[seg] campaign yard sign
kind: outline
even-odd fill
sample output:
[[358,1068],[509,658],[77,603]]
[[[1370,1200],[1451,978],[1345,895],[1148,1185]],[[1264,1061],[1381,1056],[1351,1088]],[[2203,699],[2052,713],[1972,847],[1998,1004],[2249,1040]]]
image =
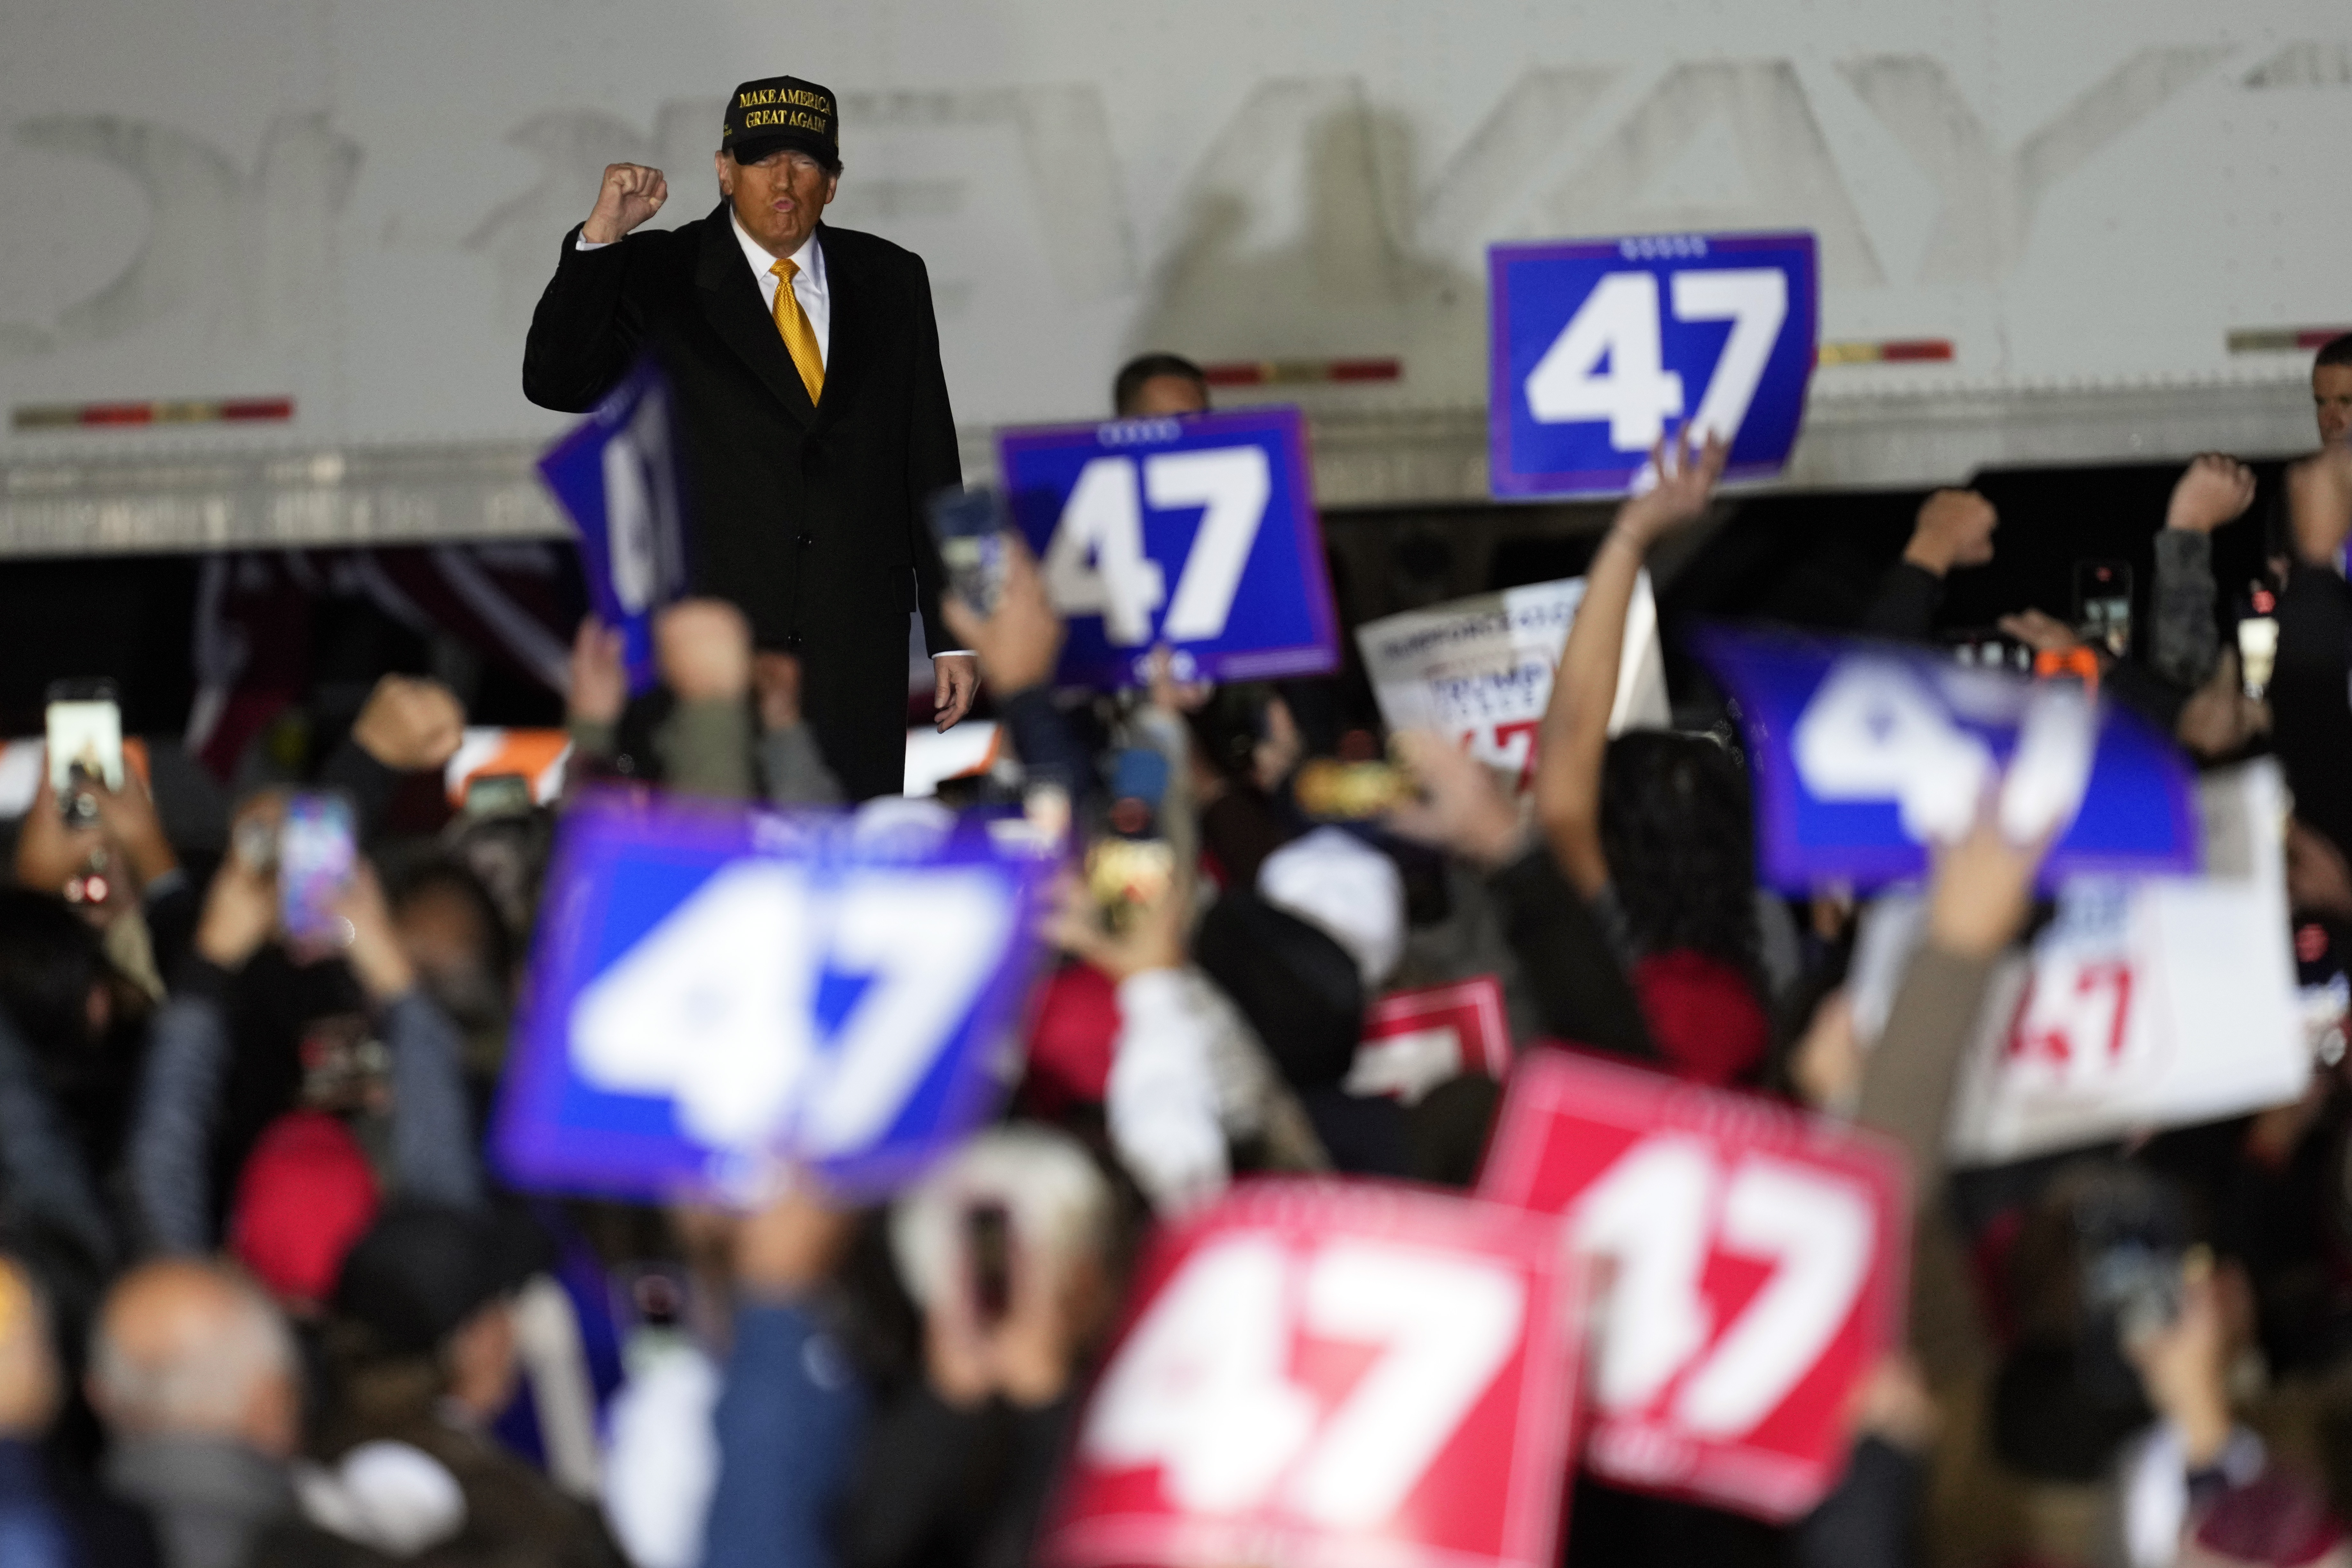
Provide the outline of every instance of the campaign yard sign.
[[[1437,732],[1526,788],[1537,764],[1536,742],[1559,661],[1586,584],[1579,578],[1522,586],[1390,616],[1359,627],[1356,635],[1384,723],[1391,730],[1421,729]],[[1639,575],[1627,619],[1609,727],[1612,737],[1630,727],[1666,727],[1670,718],[1654,603],[1646,570]]]
[[779,813],[604,794],[566,815],[549,877],[526,999],[499,1108],[494,1153],[518,1186],[659,1201],[691,1196],[734,1201],[754,1196],[781,1161],[806,1165],[838,1192],[872,1196],[907,1178],[984,1118],[1000,1098],[1038,949],[1032,929],[1055,856],[1021,820],[891,799],[857,810]]
[[1836,1483],[1847,1463],[1847,1400],[1883,1354],[1899,1342],[1908,1249],[1908,1211],[1900,1155],[1883,1141],[1753,1095],[1697,1088],[1652,1071],[1543,1049],[1523,1055],[1515,1071],[1477,1193],[1562,1218],[1568,1241],[1586,1257],[1608,1260],[1613,1282],[1596,1302],[1586,1468],[1606,1480],[1785,1521],[1812,1510]]
[[2021,841],[2057,833],[2042,878],[2052,887],[2071,875],[2194,873],[2200,837],[2189,768],[2170,738],[2118,704],[2101,700],[2072,677],[2038,680],[2000,669],[1965,665],[1933,649],[1798,633],[1714,628],[1696,635],[1693,648],[1738,705],[1754,785],[1759,867],[1766,881],[1795,894],[1832,882],[1865,889],[1925,873],[1930,843],[1964,834],[1988,790],[1997,789],[2001,825]]
[[[2118,1139],[2140,1131],[2211,1123],[2294,1101],[2309,1084],[2312,1061],[2295,988],[2281,832],[2288,800],[2277,763],[2268,758],[2202,776],[2197,789],[2204,821],[2205,867],[2197,876],[2077,877],[2058,887],[2055,918],[1997,971],[1958,1086],[1947,1145],[1956,1165],[2000,1164]],[[1900,890],[1874,900],[1864,919],[1849,983],[1858,1035],[1874,1043],[1926,925],[1925,897]]]
[[1816,246],[1810,233],[1664,235],[1490,246],[1490,487],[1505,498],[1621,492],[1632,486],[1660,437],[1681,427],[1721,435],[1728,444],[1727,479],[1768,476],[1782,468],[1800,432],[1818,337]]
[[601,621],[620,632],[632,690],[640,693],[657,684],[652,620],[658,610],[686,593],[688,577],[683,493],[679,481],[671,392],[659,368],[648,359],[633,369],[582,423],[555,444],[539,461],[541,477],[572,521],[579,538],[581,563],[593,610]]
[[1064,685],[1109,688],[1145,683],[1150,649],[1162,641],[1171,647],[1179,680],[1243,681],[1329,672],[1339,664],[1338,626],[1314,500],[1302,417],[1295,407],[1270,407],[1227,413],[1006,431],[999,436],[1000,478],[1019,527],[1041,564],[1046,591],[1070,628],[1057,675]]
[[1579,1378],[1574,1275],[1555,1226],[1518,1209],[1393,1184],[1273,1179],[1244,1183],[1204,1212],[1160,1230],[1139,1270],[1128,1318],[1085,1407],[1039,1554],[1052,1568],[1315,1568],[1352,1563],[1399,1568],[1547,1568],[1555,1562]]

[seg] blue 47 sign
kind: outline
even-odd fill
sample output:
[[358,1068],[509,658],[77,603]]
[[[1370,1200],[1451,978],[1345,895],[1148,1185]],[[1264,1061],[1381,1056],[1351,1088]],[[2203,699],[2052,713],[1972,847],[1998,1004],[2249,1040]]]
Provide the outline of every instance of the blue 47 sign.
[[683,1196],[743,1197],[782,1160],[812,1167],[836,1191],[870,1196],[908,1176],[993,1110],[1039,948],[1031,928],[1055,861],[1022,820],[952,814],[928,803],[877,802],[861,810],[778,814],[597,797],[567,816],[545,896],[526,1005],[502,1091],[495,1140],[499,1163],[518,1186],[662,1201]]
[[1695,650],[1738,707],[1753,779],[1759,872],[1766,881],[1795,894],[1834,883],[1863,890],[1926,873],[1931,843],[1960,838],[1989,798],[2013,842],[2052,837],[2044,885],[2079,875],[2194,874],[2201,853],[2191,774],[2170,738],[2119,705],[2099,700],[2071,680],[2034,680],[1994,669],[1963,666],[1938,651],[1793,632],[1708,628],[1695,638]]
[[1141,684],[1150,649],[1161,641],[1172,646],[1177,678],[1237,681],[1328,672],[1339,664],[1338,633],[1299,413],[1281,407],[1177,419],[1166,418],[1007,432],[999,438],[1000,478],[1023,534],[1040,561],[1047,592],[1070,625],[1058,677],[1064,685],[1110,687]]
[[620,631],[632,691],[643,692],[656,682],[652,622],[656,611],[686,591],[688,573],[681,486],[678,482],[669,389],[656,365],[646,360],[626,375],[585,419],[544,455],[538,465],[545,481],[572,519],[580,540],[580,559],[593,610],[606,625]]
[[1729,444],[1728,477],[1758,477],[1779,471],[1797,439],[1815,352],[1818,318],[1815,245],[1811,234],[1678,235],[1490,246],[1490,484],[1498,497],[1611,493],[1626,490],[1661,435],[1685,425],[1722,434]]

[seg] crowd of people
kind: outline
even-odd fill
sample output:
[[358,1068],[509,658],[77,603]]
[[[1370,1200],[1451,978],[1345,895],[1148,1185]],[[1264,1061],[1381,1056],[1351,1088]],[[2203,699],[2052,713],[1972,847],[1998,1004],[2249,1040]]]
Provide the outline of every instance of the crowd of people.
[[[1471,1186],[1504,1086],[1468,1071],[1406,1102],[1349,1087],[1369,1005],[1393,988],[1498,974],[1522,1051],[1556,1041],[1879,1129],[1910,1162],[1916,1233],[1907,1343],[1859,1391],[1845,1479],[1813,1514],[1786,1528],[1576,1479],[1567,1515],[1570,1563],[1876,1564],[2352,1561],[2352,1090],[2338,1041],[2292,1104],[1996,1169],[1948,1170],[1944,1130],[1995,963],[2033,927],[2041,845],[2010,843],[1990,818],[1936,853],[1925,929],[1873,1049],[1861,1050],[1844,987],[1858,915],[1853,896],[1759,889],[1748,779],[1732,726],[1608,734],[1628,611],[1652,547],[1709,512],[1722,450],[1663,450],[1660,483],[1623,502],[1591,563],[1524,792],[1436,735],[1381,735],[1368,704],[1332,680],[1202,689],[1058,693],[1063,623],[1018,546],[993,614],[950,601],[953,636],[975,653],[1014,763],[947,787],[953,806],[1062,793],[1078,833],[1166,841],[1172,874],[1111,922],[1078,874],[1060,883],[1017,1082],[992,1123],[887,1206],[850,1207],[803,1178],[751,1212],[622,1205],[511,1190],[482,1155],[562,802],[467,812],[425,836],[393,827],[394,793],[454,754],[466,716],[433,681],[388,675],[314,778],[249,776],[216,864],[182,852],[136,774],[71,821],[47,784],[20,825],[0,926],[0,1562],[13,1568],[382,1563],[894,1568],[1029,1561],[1086,1389],[1150,1228],[1262,1172]],[[2352,597],[2341,568],[2352,512],[2352,338],[2318,357],[2322,451],[2287,471],[2285,554],[2260,584],[2215,584],[2210,537],[2249,514],[2252,475],[2221,455],[2189,465],[2157,529],[2154,620],[2139,648],[2094,648],[2102,692],[2159,723],[2202,766],[2275,753],[2295,793],[2285,836],[2294,940],[2342,954],[2352,930]],[[799,669],[722,601],[685,601],[658,618],[659,690],[633,699],[616,632],[583,624],[572,653],[567,792],[647,789],[783,807],[840,805],[845,794],[800,714]],[[1999,517],[1979,495],[1933,494],[1858,632],[1928,642],[1946,576],[1990,559]],[[291,787],[340,790],[364,845],[325,940],[285,934],[271,846]],[[2158,1214],[2185,1245],[2169,1312],[2119,1326],[2084,1301],[2084,1214]],[[1304,763],[1390,756],[1406,770],[1412,799],[1363,821],[1312,818],[1291,787]],[[2238,664],[2231,608],[2248,591],[2278,623],[2275,668],[2257,695]],[[1183,361],[1159,355],[1121,382],[1122,401],[1157,413],[1198,404]],[[969,1216],[981,1200],[1002,1228],[1000,1301],[975,1301]],[[2021,645],[2073,657],[2082,630],[2024,606],[2002,626]]]

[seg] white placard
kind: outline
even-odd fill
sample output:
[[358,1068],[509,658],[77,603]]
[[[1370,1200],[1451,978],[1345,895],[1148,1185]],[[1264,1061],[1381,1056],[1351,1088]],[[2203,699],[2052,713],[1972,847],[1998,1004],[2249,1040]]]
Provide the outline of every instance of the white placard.
[[[1468,745],[1474,757],[1528,779],[1532,774],[1535,736],[1551,694],[1553,675],[1586,583],[1579,578],[1518,587],[1388,617],[1361,626],[1356,633],[1384,721],[1391,730],[1431,729]],[[1608,732],[1613,736],[1628,728],[1664,727],[1670,722],[1654,603],[1647,573],[1639,576],[1629,612]]]
[[[2057,916],[2035,939],[2030,955],[2005,959],[1991,984],[1958,1089],[1947,1145],[1957,1165],[1996,1164],[2117,1138],[2136,1132],[2210,1122],[2289,1102],[2305,1088],[2312,1063],[2297,1007],[2280,832],[2287,804],[2278,767],[2267,759],[2206,775],[2199,786],[2208,866],[2204,876],[2074,880],[2061,888]],[[1858,1033],[1875,1041],[1925,919],[1922,895],[1908,891],[1880,897],[1863,919],[1850,983]]]

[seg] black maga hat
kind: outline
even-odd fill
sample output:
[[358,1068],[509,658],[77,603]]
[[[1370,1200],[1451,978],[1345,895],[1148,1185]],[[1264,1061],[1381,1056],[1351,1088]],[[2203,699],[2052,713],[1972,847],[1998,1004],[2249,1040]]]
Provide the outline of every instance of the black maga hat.
[[730,99],[723,123],[720,152],[729,153],[740,163],[754,162],[778,151],[792,147],[810,153],[830,168],[838,165],[838,102],[830,89],[786,75],[740,84]]

